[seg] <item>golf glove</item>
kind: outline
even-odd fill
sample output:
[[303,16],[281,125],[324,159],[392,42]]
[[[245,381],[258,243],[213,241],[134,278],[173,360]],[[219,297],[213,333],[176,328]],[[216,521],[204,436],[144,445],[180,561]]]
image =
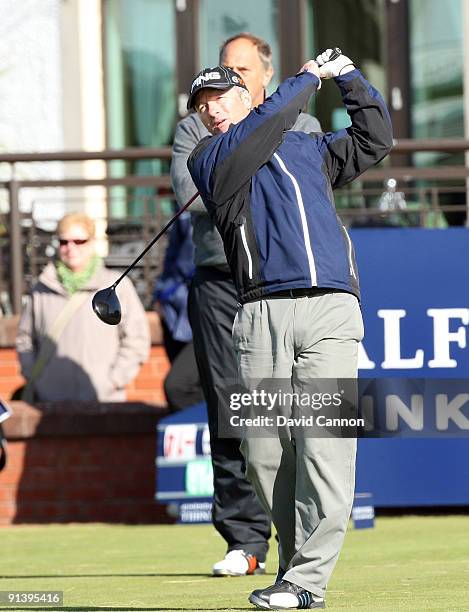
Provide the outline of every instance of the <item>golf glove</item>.
[[328,49],[316,57],[316,61],[320,68],[321,78],[328,79],[343,75],[353,70],[355,67],[351,59],[346,56],[341,54],[334,61],[328,61],[334,51],[332,49]]

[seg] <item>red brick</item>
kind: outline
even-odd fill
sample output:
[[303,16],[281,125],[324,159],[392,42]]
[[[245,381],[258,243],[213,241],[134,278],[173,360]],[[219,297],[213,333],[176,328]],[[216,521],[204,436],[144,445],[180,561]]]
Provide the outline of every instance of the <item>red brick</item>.
[[8,444],[8,456],[10,461],[22,461],[24,457],[26,449],[26,444],[21,441],[10,441]]
[[74,487],[69,490],[62,490],[63,497],[62,498],[66,500],[85,500],[88,504],[94,500],[101,500],[105,492],[105,483],[96,482],[96,483],[83,484],[79,486]]
[[4,378],[5,377],[16,377],[20,375],[18,364],[14,362],[7,363],[1,363],[0,361],[0,377]]
[[166,400],[163,391],[152,391],[146,390],[136,389],[129,392],[129,401],[139,401],[148,402],[153,404],[157,404],[161,406],[166,406]]
[[135,386],[137,390],[149,390],[153,391],[157,390],[159,386],[158,381],[151,377],[138,377],[135,382]]
[[0,486],[9,485],[13,485],[17,483],[21,477],[23,473],[23,469],[8,464],[8,465],[0,475]]
[[39,507],[37,503],[48,503],[57,496],[57,491],[55,487],[43,488],[35,488],[33,489],[20,486],[17,495],[17,499],[21,501],[21,503],[26,503],[30,505]]
[[17,354],[15,349],[13,348],[4,348],[2,347],[0,351],[0,362],[9,361],[17,361]]
[[22,471],[24,464],[24,454],[11,452],[10,449],[13,445],[11,442],[8,445],[8,462],[5,471],[0,473],[0,483],[4,473],[9,470]]
[[15,483],[14,485],[10,485],[0,486],[0,504],[3,503],[14,501],[16,496],[17,491],[17,487]]
[[5,379],[0,380],[0,392],[1,396],[8,400],[18,388],[24,384],[24,380],[19,377],[15,378],[11,378]]
[[155,368],[155,366],[159,368],[163,371],[167,371],[170,367],[170,363],[165,356],[156,356],[152,359],[151,364],[152,362],[152,367]]
[[11,520],[15,515],[17,507],[14,501],[9,501],[0,503],[0,521],[3,522],[2,520]]
[[151,360],[143,364],[139,371],[138,376],[139,377],[152,376],[153,374],[152,368],[151,365]]
[[33,504],[27,500],[20,500],[17,505],[17,509],[14,521],[15,523],[28,522],[48,523],[53,522],[62,522],[60,521],[64,508],[62,503],[53,501],[46,502],[39,500]]

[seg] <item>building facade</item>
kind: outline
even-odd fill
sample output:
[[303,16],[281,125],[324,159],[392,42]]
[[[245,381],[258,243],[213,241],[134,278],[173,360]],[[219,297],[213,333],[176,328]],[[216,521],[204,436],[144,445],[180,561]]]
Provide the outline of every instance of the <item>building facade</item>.
[[[3,64],[0,68],[0,97],[4,111],[0,123],[0,148],[4,151],[45,151],[61,149],[90,149],[170,145],[177,120],[184,114],[189,85],[194,74],[204,66],[217,64],[220,42],[239,31],[251,31],[267,39],[272,45],[276,73],[272,87],[326,47],[339,46],[354,59],[370,80],[382,90],[389,102],[396,138],[452,138],[465,136],[464,107],[469,106],[465,75],[469,71],[464,40],[469,38],[469,9],[463,0],[255,0],[92,0],[3,0],[0,6],[0,25]],[[319,94],[311,110],[318,116],[325,130],[341,128],[347,121],[336,90],[328,87]],[[104,176],[106,170],[100,161],[75,165],[38,165],[16,170],[29,176],[82,176],[91,178]],[[94,216],[103,215],[102,193],[96,189],[66,194],[67,203],[54,207],[56,216],[79,199]],[[165,172],[168,167],[157,161],[140,161],[136,172],[144,174]],[[417,164],[449,160],[444,154],[421,154],[412,160]],[[110,171],[118,175],[126,170],[122,161],[113,163]],[[452,156],[449,163],[463,163],[463,155]],[[125,214],[125,206],[115,205],[116,214]]]
[[[175,119],[184,112],[187,90],[192,77],[202,66],[217,64],[219,46],[224,39],[246,29],[263,36],[272,44],[277,80],[294,73],[306,58],[313,57],[324,48],[337,45],[353,58],[366,74],[387,96],[397,137],[460,137],[464,135],[463,105],[463,82],[464,62],[463,33],[466,8],[463,0],[287,0],[239,0],[235,3],[228,0],[103,0],[104,33],[104,57],[108,96],[109,144],[121,145],[129,136],[138,144],[162,144],[170,142]],[[327,91],[318,96],[316,111],[326,129],[341,126],[340,106],[335,96]]]

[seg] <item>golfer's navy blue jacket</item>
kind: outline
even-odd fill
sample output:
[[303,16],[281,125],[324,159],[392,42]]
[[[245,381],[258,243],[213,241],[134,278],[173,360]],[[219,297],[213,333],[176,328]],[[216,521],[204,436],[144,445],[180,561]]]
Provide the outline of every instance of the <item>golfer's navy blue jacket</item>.
[[203,139],[189,157],[188,167],[197,188],[222,237],[240,302],[244,303],[284,289],[317,287],[338,289],[359,295],[359,285],[352,243],[336,213],[332,189],[345,185],[388,154],[392,146],[392,130],[389,115],[382,97],[365,79],[359,70],[355,70],[335,79],[352,123],[351,127],[336,132],[308,134],[288,131],[319,85],[319,79],[307,71],[284,81],[272,96],[224,134]]

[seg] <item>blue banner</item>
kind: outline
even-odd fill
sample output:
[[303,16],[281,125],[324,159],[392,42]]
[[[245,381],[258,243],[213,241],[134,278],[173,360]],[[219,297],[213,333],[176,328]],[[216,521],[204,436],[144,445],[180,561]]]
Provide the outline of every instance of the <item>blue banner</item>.
[[362,375],[368,378],[381,377],[408,377],[469,378],[469,353],[466,349],[469,323],[469,230],[465,228],[437,229],[357,229],[349,231],[355,246],[361,286],[365,336],[360,354],[359,365]]
[[[377,439],[359,439],[356,492],[372,494],[375,507],[469,505],[469,354],[467,347],[469,320],[469,229],[352,229],[350,233],[355,246],[360,278],[365,335],[359,354],[359,373],[362,383],[361,394],[372,400],[379,431]],[[205,406],[201,405],[161,420],[158,433],[158,453],[157,500],[187,503],[211,500],[212,478],[208,430],[206,423]],[[204,514],[198,506],[189,513],[194,521]]]
[[[467,349],[469,318],[469,230],[465,228],[452,228],[444,230],[406,229],[355,229],[350,232],[355,246],[360,276],[365,334],[360,353],[360,376],[367,378],[383,377],[461,379],[453,387],[448,380],[447,399],[456,419],[449,419],[450,434],[467,435],[465,418],[469,416],[468,403],[465,394],[469,393],[469,384],[463,384],[469,377],[469,353]],[[469,505],[469,439],[449,438],[445,430],[439,438],[385,439],[360,440],[357,461],[357,491],[372,492],[376,507]],[[409,392],[415,382],[409,379],[407,389],[393,389],[403,402],[403,412],[411,419],[418,419],[416,403],[413,409]],[[433,435],[438,435],[438,414],[428,402],[423,404],[424,413],[432,417]]]

